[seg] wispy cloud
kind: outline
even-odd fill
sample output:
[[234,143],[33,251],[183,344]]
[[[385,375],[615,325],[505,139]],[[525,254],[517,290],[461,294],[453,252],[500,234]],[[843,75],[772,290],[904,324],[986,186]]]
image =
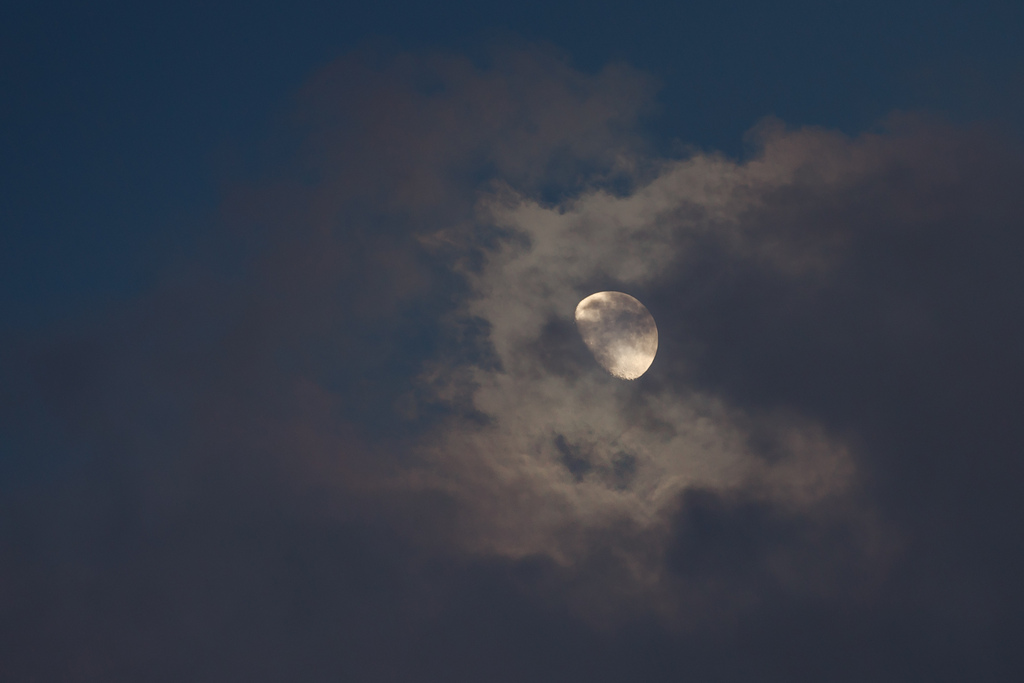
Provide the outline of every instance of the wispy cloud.
[[[2,626],[9,661],[30,672],[52,651],[108,680],[125,671],[169,671],[185,679],[196,657],[229,658],[264,681],[305,661],[314,673],[334,672],[340,646],[355,678],[381,677],[381,660],[401,679],[440,669],[464,641],[512,660],[503,632],[477,628],[496,615],[609,672],[631,670],[630,624],[653,624],[654,662],[676,662],[678,644],[696,670],[729,652],[736,627],[745,642],[771,642],[778,622],[819,641],[821,623],[836,631],[821,651],[850,655],[841,643],[870,640],[862,624],[901,624],[916,635],[935,615],[950,631],[1009,618],[999,598],[1015,589],[1013,542],[1017,523],[1020,357],[1022,166],[1011,142],[995,131],[961,129],[905,115],[857,138],[768,120],[755,128],[746,160],[698,150],[679,158],[659,156],[639,132],[656,90],[651,78],[621,65],[584,75],[547,51],[499,53],[486,68],[460,58],[414,55],[376,66],[344,59],[309,80],[287,130],[270,150],[291,149],[275,170],[226,183],[211,248],[130,305],[5,346],[2,362],[6,444],[22,453],[74,453],[9,484],[0,536],[0,604],[12,607]],[[635,382],[618,381],[596,366],[573,326],[573,310],[583,296],[607,289],[629,292],[646,304],[659,324],[659,353],[648,373]],[[461,676],[486,679],[497,665],[468,658]],[[240,634],[233,650],[208,645],[228,632]],[[541,657],[518,671],[543,670]]]

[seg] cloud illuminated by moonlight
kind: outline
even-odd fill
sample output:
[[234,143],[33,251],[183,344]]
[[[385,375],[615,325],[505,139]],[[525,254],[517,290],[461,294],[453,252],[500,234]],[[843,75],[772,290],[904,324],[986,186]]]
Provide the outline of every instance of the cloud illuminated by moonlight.
[[[856,482],[856,469],[849,445],[812,420],[793,413],[764,418],[690,383],[685,356],[667,360],[668,372],[653,384],[618,383],[593,365],[574,364],[571,345],[560,344],[557,330],[571,329],[575,304],[601,282],[663,298],[703,249],[713,247],[738,266],[757,268],[783,280],[805,279],[810,287],[828,270],[836,252],[836,237],[827,227],[811,238],[758,230],[758,216],[770,215],[773,196],[798,186],[825,195],[842,191],[862,179],[881,143],[871,136],[854,142],[836,134],[812,130],[790,132],[768,126],[760,155],[742,163],[708,153],[660,163],[657,172],[623,196],[598,188],[550,207],[507,187],[480,199],[479,212],[487,223],[515,236],[487,253],[483,268],[463,272],[473,290],[460,313],[485,322],[497,364],[439,363],[428,366],[419,380],[439,397],[460,396],[488,420],[482,425],[450,421],[422,445],[432,467],[408,479],[416,486],[439,487],[462,501],[468,511],[459,528],[464,543],[475,551],[520,557],[542,552],[569,566],[609,540],[600,530],[626,527],[647,538],[666,537],[681,494],[696,489],[749,497],[790,510],[814,510],[829,500],[842,498]],[[751,424],[768,425],[775,448],[772,459],[759,453]],[[638,582],[653,581],[654,564],[633,563]],[[686,346],[675,339],[677,353]]]

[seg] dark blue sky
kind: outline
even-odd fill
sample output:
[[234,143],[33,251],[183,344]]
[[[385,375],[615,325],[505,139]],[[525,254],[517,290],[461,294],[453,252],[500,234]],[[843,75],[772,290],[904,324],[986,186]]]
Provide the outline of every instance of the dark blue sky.
[[495,40],[554,44],[583,71],[595,71],[610,61],[624,61],[661,79],[660,111],[647,128],[671,152],[670,141],[742,155],[744,132],[765,115],[775,115],[791,125],[823,125],[854,133],[873,127],[894,109],[924,109],[960,120],[991,119],[1021,123],[1024,62],[1020,45],[1024,9],[1016,2],[650,3],[550,2],[482,3],[165,3],[50,3],[11,5],[0,24],[3,101],[0,111],[0,164],[3,172],[0,318],[5,329],[49,321],[152,284],[153,274],[174,254],[192,247],[202,213],[216,203],[218,182],[239,171],[239,160],[290,108],[294,93],[317,68],[355,49],[387,52],[435,49],[485,58]]

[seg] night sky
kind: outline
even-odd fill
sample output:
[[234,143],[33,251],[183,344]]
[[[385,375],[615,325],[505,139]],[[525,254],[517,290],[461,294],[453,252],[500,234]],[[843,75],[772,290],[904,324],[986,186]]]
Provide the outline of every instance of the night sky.
[[[545,3],[197,3],[23,3],[0,14],[0,682],[644,681],[745,682],[1018,681],[1024,676],[1024,8],[1020,2]],[[642,301],[658,323],[659,353],[644,376],[629,382],[605,373],[580,337],[572,315],[579,300],[599,290],[623,291]]]

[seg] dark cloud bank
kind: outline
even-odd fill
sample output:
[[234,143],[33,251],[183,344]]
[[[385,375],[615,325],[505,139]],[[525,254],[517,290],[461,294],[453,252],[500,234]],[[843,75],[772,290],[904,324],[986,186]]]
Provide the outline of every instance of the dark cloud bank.
[[[293,149],[272,173],[228,184],[204,254],[172,270],[159,290],[109,313],[4,342],[0,393],[5,469],[0,534],[0,678],[6,681],[677,681],[1012,681],[1021,671],[1024,627],[1021,388],[1024,384],[1024,166],[1018,142],[1002,132],[900,115],[858,138],[766,120],[751,132],[751,157],[741,162],[698,150],[671,160],[653,154],[638,132],[653,103],[654,82],[623,66],[584,76],[543,52],[512,52],[483,67],[445,56],[342,61],[316,76],[303,91],[285,145]],[[651,370],[635,383],[620,382],[598,370],[571,325],[575,302],[598,289],[620,289],[641,298],[658,320],[662,348]]]

